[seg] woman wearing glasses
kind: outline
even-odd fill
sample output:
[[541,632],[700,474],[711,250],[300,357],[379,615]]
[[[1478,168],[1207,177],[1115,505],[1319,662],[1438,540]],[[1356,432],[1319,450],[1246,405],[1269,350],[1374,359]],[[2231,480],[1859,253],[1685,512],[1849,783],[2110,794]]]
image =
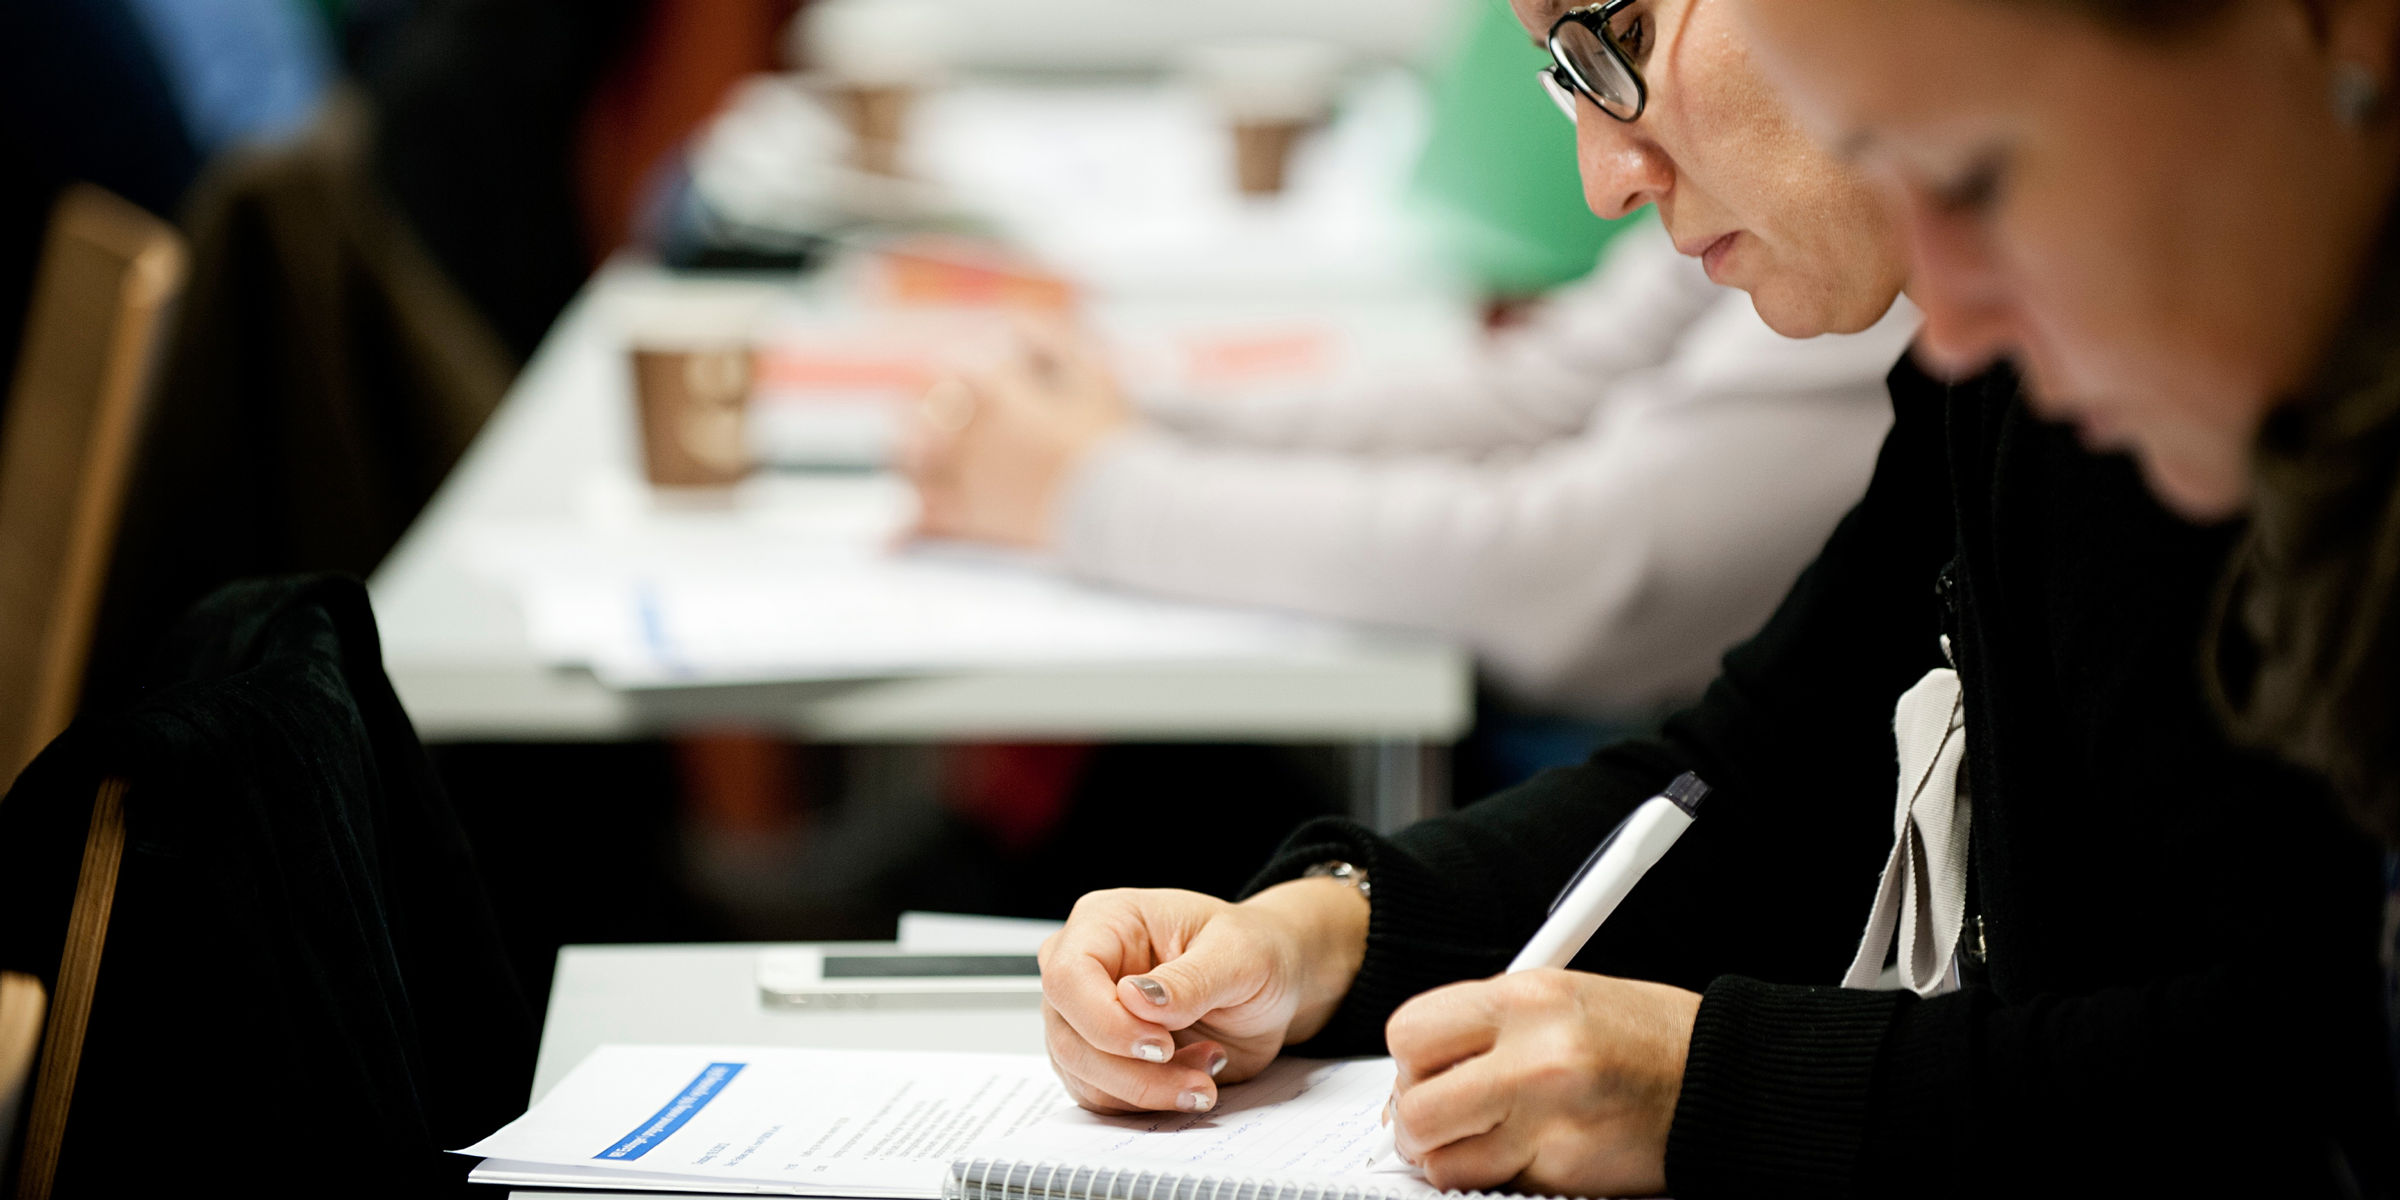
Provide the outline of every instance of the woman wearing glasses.
[[[2131,467],[2032,417],[2005,372],[1946,387],[1904,364],[1891,378],[1896,422],[1868,492],[1762,632],[1729,655],[1710,693],[1662,732],[1387,839],[1335,820],[1296,832],[1241,905],[1170,891],[1088,896],[1044,955],[1051,1055],[1071,1090],[1096,1109],[1200,1108],[1294,1041],[1304,1053],[1390,1051],[1399,1062],[1398,1144],[1435,1184],[1583,1194],[1897,1194],[2042,1190],[2339,1195],[2379,1172],[2392,1118],[2374,950],[2381,865],[2308,775],[2228,746],[2196,687],[2192,657],[2234,529],[2196,529],[2154,505]],[[1651,0],[1564,12],[1551,0],[1516,0],[1576,98],[1581,165],[1596,209],[1654,203],[1674,240],[1767,306],[1831,294],[1849,264],[1811,254],[1846,217],[1782,190],[1801,178],[1850,178],[1805,139],[1760,76],[1729,6],[1710,0]],[[1552,895],[1617,819],[1687,769],[1716,787],[1699,819],[1567,970],[1489,977],[1540,922]],[[1901,696],[1941,696],[1965,762],[1894,733]],[[1902,0],[1843,0],[1888,15]]]
[[[1650,719],[1699,695],[1726,649],[1758,627],[1863,488],[1891,419],[1884,378],[1914,332],[1914,309],[1898,302],[1899,250],[1864,189],[1822,160],[1725,146],[1722,162],[1687,169],[1681,195],[1722,194],[1740,203],[1707,206],[1724,248],[1680,247],[1646,217],[1615,240],[1591,277],[1556,294],[1453,371],[1391,370],[1314,394],[1214,394],[1152,402],[1138,415],[1100,356],[1062,339],[1030,339],[1021,360],[971,376],[925,407],[904,456],[916,485],[924,535],[1044,548],[1065,571],[1114,586],[1435,632],[1463,644],[1508,702],[1604,722]],[[1711,282],[1765,276],[1756,302]],[[1619,214],[1648,202],[1624,189],[1594,205]],[[1786,229],[1777,212],[1834,214]],[[1546,71],[1541,79],[1571,118],[1575,107]]]

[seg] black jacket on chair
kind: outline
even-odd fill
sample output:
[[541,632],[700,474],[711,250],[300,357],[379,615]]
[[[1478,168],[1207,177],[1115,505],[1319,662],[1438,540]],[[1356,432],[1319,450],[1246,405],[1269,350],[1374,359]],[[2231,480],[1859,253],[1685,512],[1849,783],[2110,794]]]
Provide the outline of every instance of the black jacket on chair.
[[230,585],[199,605],[170,636],[148,686],[126,711],[83,720],[26,771],[0,806],[0,966],[54,977],[93,796],[103,776],[125,777],[128,839],[57,1179],[60,1196],[126,1194],[135,1186],[189,1186],[203,1179],[251,1193],[307,1190],[412,1194],[461,1189],[466,1160],[443,1155],[521,1112],[535,1044],[534,1014],[510,973],[468,846],[386,677],[364,588],[348,578],[316,577]]

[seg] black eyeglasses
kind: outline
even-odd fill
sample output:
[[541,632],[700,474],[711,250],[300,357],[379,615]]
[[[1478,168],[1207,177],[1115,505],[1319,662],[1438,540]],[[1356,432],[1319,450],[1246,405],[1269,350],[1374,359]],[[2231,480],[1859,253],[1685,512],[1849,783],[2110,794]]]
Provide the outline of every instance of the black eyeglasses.
[[1634,62],[1634,55],[1645,51],[1652,32],[1641,17],[1624,18],[1626,10],[1644,0],[1608,0],[1604,3],[1569,10],[1552,25],[1545,39],[1554,64],[1539,71],[1544,89],[1572,121],[1577,116],[1577,96],[1588,99],[1610,117],[1627,124],[1639,118],[1646,106],[1647,88]]

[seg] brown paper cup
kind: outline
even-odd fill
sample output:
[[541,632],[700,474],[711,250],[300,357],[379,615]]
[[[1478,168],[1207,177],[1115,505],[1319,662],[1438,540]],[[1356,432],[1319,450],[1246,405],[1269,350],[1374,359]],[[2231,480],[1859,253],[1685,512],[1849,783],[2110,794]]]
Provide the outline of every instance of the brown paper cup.
[[746,346],[684,347],[636,347],[631,356],[641,427],[645,473],[651,484],[666,487],[722,486],[740,481],[752,467],[747,444],[747,408],[753,373],[750,352]]
[[1309,127],[1309,122],[1289,120],[1241,120],[1232,123],[1237,187],[1242,193],[1255,196],[1278,195],[1285,187],[1292,152]]
[[853,163],[862,170],[891,177],[900,174],[900,156],[905,137],[908,116],[914,100],[914,89],[903,85],[841,83],[831,88],[834,106],[853,136]]

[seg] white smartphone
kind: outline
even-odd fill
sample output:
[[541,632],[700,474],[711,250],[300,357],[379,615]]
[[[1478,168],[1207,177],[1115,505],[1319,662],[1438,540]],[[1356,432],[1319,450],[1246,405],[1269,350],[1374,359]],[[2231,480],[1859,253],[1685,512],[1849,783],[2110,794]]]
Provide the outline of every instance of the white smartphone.
[[890,947],[862,946],[858,947],[804,947],[767,951],[760,956],[757,977],[762,997],[770,1004],[798,1007],[867,1007],[872,1006],[1031,1005],[1039,1002],[1041,985],[1037,957],[1031,954],[909,953]]

